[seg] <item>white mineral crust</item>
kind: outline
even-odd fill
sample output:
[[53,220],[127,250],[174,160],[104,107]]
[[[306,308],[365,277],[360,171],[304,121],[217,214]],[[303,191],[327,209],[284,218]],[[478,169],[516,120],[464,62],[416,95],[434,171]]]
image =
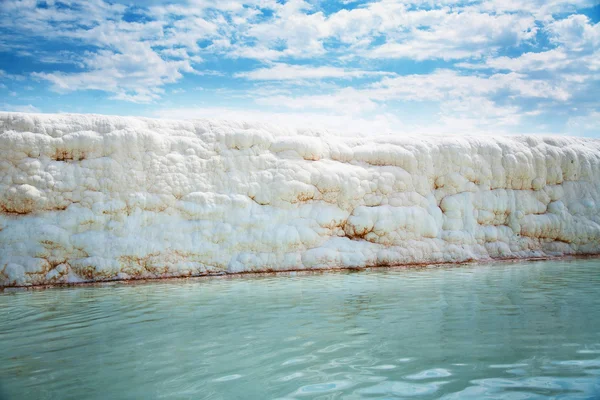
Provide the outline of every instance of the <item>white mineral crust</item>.
[[181,121],[92,115],[0,113],[0,286],[200,275],[204,274],[397,265],[600,253],[600,140],[569,137],[530,136],[508,137],[412,137],[374,134],[349,137],[325,132],[284,129],[268,125],[209,120]]

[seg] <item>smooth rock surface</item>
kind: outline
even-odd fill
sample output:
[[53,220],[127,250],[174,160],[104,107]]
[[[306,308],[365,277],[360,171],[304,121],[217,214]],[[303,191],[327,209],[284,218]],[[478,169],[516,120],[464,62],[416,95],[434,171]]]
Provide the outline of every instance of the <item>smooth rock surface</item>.
[[348,137],[325,132],[285,129],[267,125],[208,120],[182,121],[92,115],[0,113],[0,286],[32,285],[71,282],[198,275],[217,273],[374,266],[600,253],[600,140],[569,137],[403,137],[370,133],[362,137]]

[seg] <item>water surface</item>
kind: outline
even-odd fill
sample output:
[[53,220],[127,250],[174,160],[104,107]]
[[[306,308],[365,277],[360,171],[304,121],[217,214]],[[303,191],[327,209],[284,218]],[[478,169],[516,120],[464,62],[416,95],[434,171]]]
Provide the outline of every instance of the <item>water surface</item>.
[[0,397],[7,399],[315,399],[388,399],[405,398],[428,399],[600,399],[600,259],[393,270],[187,281],[168,281],[129,285],[65,288],[0,294]]

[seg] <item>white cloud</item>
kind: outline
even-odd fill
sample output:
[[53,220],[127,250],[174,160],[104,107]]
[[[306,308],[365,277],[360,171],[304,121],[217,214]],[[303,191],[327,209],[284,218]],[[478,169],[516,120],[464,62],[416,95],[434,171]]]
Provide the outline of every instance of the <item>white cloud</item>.
[[474,68],[493,68],[499,70],[508,70],[518,72],[528,71],[555,70],[569,66],[575,61],[561,47],[542,52],[528,52],[513,58],[505,56],[487,59],[485,63],[473,65],[467,63],[459,65]]
[[420,25],[425,22],[408,21],[412,22],[407,32],[400,32],[390,35],[386,43],[366,51],[365,56],[373,58],[408,58],[416,60],[441,59],[448,60],[478,57],[492,53],[502,46],[513,46],[534,38],[537,30],[534,17],[515,14],[508,14],[492,15],[483,13],[467,12],[448,12],[439,15],[434,21],[427,21],[427,25]]
[[554,21],[547,26],[547,30],[551,34],[551,38],[554,42],[571,49],[576,50],[583,50],[586,48],[594,48],[600,45],[600,23],[592,24],[587,16],[576,14],[561,20]]
[[[291,1],[275,9],[275,18],[248,24],[238,33],[242,36],[253,40],[233,45],[231,56],[275,60],[283,57],[308,58],[320,56],[329,51],[324,47],[324,41],[335,39],[341,42],[346,57],[395,58],[409,58],[418,60],[437,59],[455,59],[477,57],[494,50],[503,45],[516,45],[534,38],[538,28],[532,15],[516,13],[489,13],[468,9],[456,11],[450,8],[426,9],[410,9],[403,3],[391,1],[372,2],[363,7],[348,10],[344,9],[330,15],[312,9],[311,5],[303,1]],[[384,44],[372,46],[373,40],[378,36],[386,39]],[[335,53],[336,49],[328,49]]]
[[[341,120],[377,122],[380,126],[397,126],[401,122],[390,115],[404,115],[400,107],[417,103],[431,124],[401,126],[447,132],[456,128],[462,131],[486,130],[522,131],[524,122],[561,114],[565,124],[570,110],[579,106],[582,113],[599,109],[595,94],[600,88],[600,26],[576,10],[594,5],[594,0],[469,0],[347,1],[334,13],[317,0],[293,0],[282,2],[275,0],[182,0],[174,2],[154,0],[133,11],[144,16],[135,22],[126,22],[127,0],[110,3],[100,0],[78,1],[48,2],[49,7],[36,9],[34,0],[4,0],[0,24],[4,33],[0,48],[47,65],[30,76],[50,83],[51,90],[64,92],[89,89],[107,91],[109,98],[141,103],[156,103],[179,91],[174,87],[165,88],[186,79],[194,80],[189,87],[201,88],[204,82],[210,82],[199,97],[217,96],[219,105],[231,100],[254,111],[261,109],[271,117],[286,115],[301,122],[304,114],[331,127],[331,122],[348,127]],[[50,52],[33,44],[37,38],[65,45],[65,49]],[[16,89],[8,74],[0,74],[9,90]],[[191,75],[221,75],[218,79]],[[72,52],[80,45],[87,51]]]
[[38,108],[30,104],[24,105],[17,105],[5,103],[1,104],[0,105],[0,109],[4,111],[24,112],[35,113],[39,113],[40,111]]
[[12,74],[8,73],[5,71],[0,69],[0,79],[4,81],[12,80],[13,81],[22,81],[26,79],[27,78],[23,75],[19,74]]
[[600,23],[593,24],[588,17],[581,15],[573,15],[560,20],[549,20],[543,30],[550,33],[550,40],[557,46],[549,50],[536,52],[526,52],[514,57],[489,57],[479,63],[458,63],[458,67],[482,71],[488,69],[505,72],[510,70],[520,78],[512,86],[518,96],[527,97],[535,96],[556,100],[545,105],[538,105],[538,115],[564,113],[573,108],[596,108],[600,105],[593,93],[600,91]]
[[416,101],[449,101],[466,98],[487,96],[503,91],[519,96],[535,98],[544,98],[558,100],[566,100],[570,95],[563,85],[553,85],[543,80],[524,79],[525,76],[517,73],[497,74],[488,77],[468,75],[461,75],[454,71],[446,69],[441,69],[429,74],[417,74],[392,77],[386,77],[362,89],[357,89],[349,87],[341,89],[334,93],[326,95],[315,95],[262,97],[256,100],[260,104],[277,105],[297,109],[322,108],[342,110],[370,110],[377,106],[376,102],[383,102],[393,100]]
[[[201,58],[192,52],[197,45],[178,39],[172,45],[169,41],[175,36],[167,25],[168,21],[128,22],[122,20],[126,7],[119,4],[111,4],[98,0],[82,2],[66,3],[67,7],[48,2],[48,8],[36,8],[27,2],[7,2],[4,17],[0,17],[0,26],[22,31],[45,38],[57,38],[79,44],[98,48],[83,53],[81,59],[77,61],[83,70],[76,72],[53,71],[33,72],[32,77],[51,82],[53,90],[63,92],[92,89],[111,92],[115,99],[137,102],[148,102],[158,99],[163,91],[161,87],[166,84],[176,82],[186,73],[195,72],[191,64],[201,62]],[[190,19],[190,25],[195,29],[189,38],[192,42],[211,33],[215,28],[208,23],[201,27],[197,19]],[[49,58],[38,50],[30,55],[42,61]],[[62,62],[54,56],[49,60],[55,64]],[[185,50],[186,44],[191,50]]]
[[569,118],[566,125],[568,133],[577,135],[586,134],[593,134],[598,135],[600,132],[600,111],[593,111],[586,115],[573,117]]
[[215,118],[227,120],[257,122],[277,125],[282,127],[327,130],[340,134],[351,134],[359,132],[365,134],[383,134],[408,132],[409,128],[404,126],[398,118],[393,115],[384,113],[371,116],[361,116],[353,117],[346,114],[335,113],[299,112],[273,112],[255,109],[212,107],[191,107],[187,108],[177,108],[156,110],[152,115],[159,118],[190,119]]
[[317,95],[291,96],[280,95],[257,98],[255,101],[257,104],[297,110],[333,110],[339,113],[348,114],[360,114],[369,111],[375,110],[378,104],[370,98],[364,95],[364,91],[351,88],[345,88],[331,94]]
[[269,80],[274,81],[311,79],[336,78],[346,79],[370,76],[379,76],[394,75],[394,73],[378,71],[369,71],[357,69],[351,69],[327,66],[316,67],[305,65],[295,65],[276,63],[267,68],[262,68],[246,72],[237,73],[233,76],[240,78],[245,78],[251,80]]
[[[384,78],[361,89],[347,87],[328,94],[308,95],[281,94],[270,96],[262,93],[254,98],[256,104],[296,113],[301,112],[312,113],[325,110],[336,115],[346,115],[351,118],[382,113],[391,114],[391,109],[386,105],[392,102],[399,108],[418,102],[428,103],[420,109],[418,119],[430,122],[411,126],[424,132],[465,132],[486,131],[499,133],[520,132],[522,128],[517,127],[527,118],[534,117],[542,112],[538,109],[523,109],[520,101],[509,101],[502,104],[493,99],[498,96],[502,98],[529,99],[543,100],[549,102],[563,102],[569,99],[568,83],[559,84],[551,84],[543,80],[525,79],[524,75],[516,73],[496,74],[489,76],[460,75],[456,71],[440,69],[430,74],[417,74]],[[439,107],[431,106],[438,103]]]
[[592,7],[597,5],[597,0],[530,0],[526,1],[518,0],[489,0],[487,1],[473,1],[470,8],[482,12],[507,13],[512,13],[516,12],[523,13],[528,13],[532,15],[537,19],[541,21],[546,21],[552,19],[552,15],[563,13],[571,13],[575,12],[579,9]]
[[61,72],[43,73],[32,73],[33,77],[51,82],[54,90],[64,92],[91,89],[113,92],[116,99],[138,102],[149,102],[160,97],[161,88],[164,84],[176,82],[182,77],[182,72],[194,72],[188,60],[164,60],[145,43],[138,42],[127,44],[127,52],[117,53],[107,50],[102,50],[88,55],[84,62],[88,70],[84,72],[66,73]]

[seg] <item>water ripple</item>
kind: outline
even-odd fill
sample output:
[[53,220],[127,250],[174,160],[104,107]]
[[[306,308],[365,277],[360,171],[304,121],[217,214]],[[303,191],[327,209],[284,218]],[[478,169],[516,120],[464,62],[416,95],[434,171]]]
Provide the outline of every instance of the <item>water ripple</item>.
[[0,399],[56,399],[224,399],[311,398],[330,399],[387,398],[456,399],[600,399],[600,297],[597,293],[600,274],[598,260],[568,261],[424,269],[415,269],[275,277],[162,282],[5,293],[0,298]]

